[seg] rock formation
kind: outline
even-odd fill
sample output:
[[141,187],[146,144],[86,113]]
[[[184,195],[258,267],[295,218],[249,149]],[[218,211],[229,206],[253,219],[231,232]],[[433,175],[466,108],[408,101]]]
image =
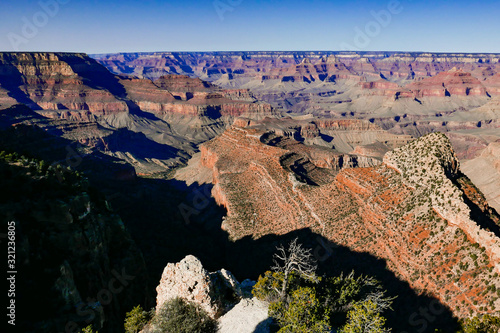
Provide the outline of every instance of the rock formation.
[[246,112],[261,112],[267,115],[271,112],[270,107],[264,105],[256,106],[256,101],[247,90],[223,90],[211,84],[184,76],[166,75],[153,82],[149,80],[131,78],[124,76],[115,76],[94,60],[83,54],[57,53],[0,53],[0,96],[4,96],[0,105],[4,107],[12,106],[16,102],[25,104],[35,110],[67,111],[89,111],[92,115],[103,116],[138,109],[149,112],[179,113],[185,115],[198,116],[200,107],[221,109],[223,115],[239,116]]
[[[456,54],[377,52],[366,52],[361,54],[353,52],[212,52],[176,53],[168,52],[113,54],[95,55],[96,59],[112,71],[118,73],[132,73],[138,76],[154,78],[167,74],[182,74],[202,76],[230,75],[234,78],[240,77],[257,76],[266,79],[289,77],[296,79],[301,78],[320,80],[360,76],[360,72],[375,77],[383,76],[389,78],[409,78],[428,77],[458,67],[468,71],[473,71],[479,75],[486,76],[494,69],[498,68],[499,58],[498,54]],[[488,68],[490,72],[483,72]]]
[[500,73],[497,72],[497,73],[485,79],[484,84],[487,88],[488,93],[491,95],[500,95]]
[[447,72],[442,72],[433,77],[424,79],[410,84],[405,87],[405,91],[398,92],[401,97],[408,95],[408,91],[412,94],[409,96],[415,98],[434,97],[445,97],[453,95],[460,96],[486,96],[487,94],[486,89],[477,78],[473,77],[472,74],[454,68]]
[[156,311],[158,312],[162,305],[169,300],[175,298],[179,297],[199,305],[203,309],[213,318],[218,318],[227,310],[228,306],[233,305],[238,302],[242,294],[238,282],[231,273],[223,269],[217,272],[209,273],[204,269],[200,261],[192,255],[188,255],[182,260],[176,264],[170,263],[165,267],[159,284],[157,288],[157,300]]
[[[456,54],[377,52],[210,52],[200,53],[165,53],[113,54],[95,56],[98,61],[115,73],[133,73],[137,76],[154,79],[167,74],[183,74],[204,79],[223,87],[233,89],[249,89],[257,99],[289,112],[336,118],[363,119],[383,123],[383,130],[394,129],[394,133],[400,133],[401,129],[411,131],[410,135],[419,136],[435,131],[450,132],[454,135],[478,136],[476,128],[487,124],[492,128],[498,129],[500,115],[494,98],[499,92],[499,54]],[[470,147],[463,145],[455,148],[459,157],[470,153]],[[498,135],[487,143],[500,139]]]
[[[375,167],[357,168],[343,168],[335,173],[327,172],[327,178],[314,168],[305,167],[294,170],[281,163],[290,154],[288,150],[267,144],[262,139],[263,133],[251,127],[232,127],[225,134],[202,146],[202,163],[213,170],[213,197],[228,210],[222,226],[235,240],[249,235],[255,239],[271,234],[283,235],[298,229],[309,228],[336,243],[360,252],[368,252],[387,261],[388,268],[411,285],[416,290],[422,290],[438,298],[458,316],[463,317],[473,313],[496,313],[500,305],[497,291],[500,286],[500,234],[499,230],[500,218],[488,205],[484,197],[460,171],[458,162],[448,139],[443,134],[431,134],[386,154],[383,163]],[[324,182],[307,180],[323,176]]]
[[413,82],[401,87],[397,84],[386,80],[381,80],[361,83],[362,89],[370,89],[376,94],[397,98],[405,98],[420,99],[428,97],[472,96],[487,96],[487,92],[485,86],[476,78],[470,73],[454,68],[446,72],[441,72],[434,76]]
[[[388,268],[415,290],[435,296],[460,318],[475,313],[498,313],[500,284],[499,217],[479,190],[461,173],[458,158],[473,160],[464,169],[473,179],[474,160],[478,157],[498,173],[496,157],[500,114],[498,107],[499,55],[475,54],[266,52],[258,53],[133,54],[100,56],[98,61],[114,71],[114,75],[87,55],[62,53],[0,53],[0,142],[6,149],[36,152],[52,161],[63,161],[71,148],[83,159],[81,168],[103,181],[119,180],[136,181],[136,174],[163,174],[188,161],[202,143],[200,160],[203,182],[212,181],[214,199],[228,210],[221,227],[234,239],[283,235],[306,227],[337,244],[384,259]],[[92,192],[82,193],[81,189],[47,205],[35,198],[20,205],[9,201],[6,216],[29,224],[21,248],[35,277],[42,270],[48,279],[41,282],[50,295],[44,293],[40,299],[57,298],[56,319],[44,312],[32,321],[41,332],[57,329],[72,319],[82,326],[87,319],[71,312],[75,307],[94,312],[98,328],[136,304],[136,291],[121,294],[109,308],[87,300],[100,292],[100,287],[113,277],[113,262],[128,267],[142,264],[118,218]],[[176,295],[198,302],[215,317],[224,312],[226,300],[217,298],[228,290],[233,297],[235,280],[223,272],[207,273],[197,261],[190,257],[166,267],[160,288],[159,303]],[[483,190],[493,178],[475,178]],[[37,289],[37,281],[29,280],[25,290]],[[490,198],[496,198],[496,188],[484,191]],[[430,134],[438,130],[446,131],[450,140],[440,134]],[[275,106],[289,113],[284,118]],[[71,243],[82,245],[83,249],[70,247]],[[152,182],[142,188],[149,193]],[[424,137],[409,144],[413,137]]]
[[272,318],[268,318],[268,306],[266,303],[254,298],[250,299],[244,298],[219,320],[219,333],[232,333],[236,332],[241,333],[269,333],[272,322]]
[[[240,284],[229,271],[223,269],[210,273],[204,269],[200,260],[192,255],[188,255],[178,263],[169,263],[164,270],[160,282],[157,288],[157,301],[156,310],[157,314],[164,303],[174,298],[181,298],[198,305],[212,317],[219,320],[219,332],[224,333],[234,332],[263,333],[268,333],[272,321],[268,316],[268,304],[251,296],[251,288],[256,281],[245,280]],[[154,326],[150,323],[142,332],[144,333],[154,331]]]
[[141,110],[153,113],[167,119],[173,115],[177,115],[193,117],[205,117],[213,119],[230,116],[235,117],[244,115],[257,118],[272,115],[272,110],[270,104],[259,103],[248,90],[224,90],[203,81],[186,76],[166,75],[154,81],[135,79],[123,79],[119,82],[127,89],[128,96]]
[[[35,110],[69,110],[88,111],[97,115],[103,115],[128,111],[127,103],[121,98],[123,94],[114,76],[98,63],[84,54],[54,53],[0,53],[0,84],[16,102],[25,104]],[[0,105],[5,107],[12,106],[12,102],[8,100]]]

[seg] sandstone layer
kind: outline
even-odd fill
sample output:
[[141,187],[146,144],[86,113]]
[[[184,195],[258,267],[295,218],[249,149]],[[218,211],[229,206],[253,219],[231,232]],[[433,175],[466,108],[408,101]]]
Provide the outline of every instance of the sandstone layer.
[[322,79],[319,74],[341,73],[345,76],[351,75],[356,76],[361,72],[370,74],[374,77],[379,77],[379,73],[386,77],[407,78],[434,76],[440,72],[450,70],[454,67],[459,66],[466,70],[474,71],[485,77],[491,76],[492,69],[497,68],[500,58],[499,54],[457,54],[418,53],[378,52],[305,52],[195,52],[191,53],[171,52],[107,54],[93,56],[112,71],[146,77],[151,77],[169,74],[194,74],[199,76],[204,73],[208,75],[227,74],[234,77],[255,75],[259,71],[263,73],[258,75],[269,77],[274,75],[269,73],[281,73],[280,78],[285,73],[291,74],[300,73],[309,75],[314,79]]
[[[94,114],[101,115],[128,111],[127,103],[121,97],[122,93],[115,81],[116,77],[95,61],[84,54],[57,53],[0,53],[0,84],[2,88],[8,91],[8,95],[18,103],[23,103],[36,110],[70,110],[89,111]],[[1,100],[1,105],[5,107],[14,104],[7,100]],[[98,78],[103,88],[98,88],[98,82],[90,81]]]

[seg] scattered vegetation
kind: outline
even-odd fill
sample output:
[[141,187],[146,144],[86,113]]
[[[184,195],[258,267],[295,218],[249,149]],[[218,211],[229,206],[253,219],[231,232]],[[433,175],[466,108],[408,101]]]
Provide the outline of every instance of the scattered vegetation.
[[458,333],[498,333],[500,330],[500,316],[484,315],[482,316],[478,316],[461,321],[462,330]]
[[79,194],[84,191],[88,190],[89,186],[88,180],[79,172],[58,164],[50,164],[43,160],[27,157],[23,155],[1,151],[0,154],[0,175],[3,185],[11,190],[0,193],[0,199],[5,202],[31,199],[30,195],[37,197],[42,193],[46,194],[48,199]]
[[374,333],[381,333],[391,331],[384,328],[386,319],[381,315],[377,308],[377,304],[370,300],[364,301],[353,304],[353,308],[347,314],[348,319],[346,324],[340,331],[340,333],[363,333],[367,332]]

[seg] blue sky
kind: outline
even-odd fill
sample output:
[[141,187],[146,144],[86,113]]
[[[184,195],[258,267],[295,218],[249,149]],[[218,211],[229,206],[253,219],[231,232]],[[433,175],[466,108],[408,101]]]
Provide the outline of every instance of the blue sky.
[[23,0],[9,1],[0,1],[0,51],[64,51],[94,53],[169,51],[294,50],[325,50],[334,51],[348,49],[367,51],[489,52],[500,52],[500,6],[498,0],[477,2],[457,0],[449,1],[386,0],[382,1],[361,0],[357,1],[289,0],[262,1],[252,0],[192,0],[168,1],[146,0],[139,1],[71,0]]

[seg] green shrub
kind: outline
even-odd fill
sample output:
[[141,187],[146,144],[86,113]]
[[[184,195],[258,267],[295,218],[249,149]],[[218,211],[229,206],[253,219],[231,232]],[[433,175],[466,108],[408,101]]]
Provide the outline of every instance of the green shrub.
[[283,273],[277,272],[266,271],[264,276],[260,276],[257,282],[254,286],[252,290],[253,296],[259,299],[264,301],[271,302],[275,301],[279,299],[279,291],[282,284],[283,278]]
[[155,333],[171,332],[174,333],[216,333],[218,328],[218,324],[216,320],[212,319],[200,306],[188,302],[180,298],[176,298],[165,302],[153,319],[152,323]]
[[281,328],[278,333],[292,332],[295,333],[319,333],[332,331],[329,321],[329,308],[324,306],[316,288],[312,287],[301,287],[291,293],[287,301],[278,301],[270,304],[269,311],[270,316],[275,319]]
[[97,331],[94,332],[92,326],[93,325],[90,325],[86,327],[81,330],[81,333],[97,333],[99,332]]
[[[282,298],[278,295],[282,284],[283,274],[269,271],[260,277],[252,292],[255,297],[270,302],[269,309],[269,315],[276,321],[280,328],[279,333],[292,332],[309,333],[328,332],[335,327],[340,328],[348,323],[350,310],[361,311],[358,304],[362,304],[368,299],[376,299],[375,310],[368,307],[366,316],[370,315],[382,329],[385,321],[381,314],[384,310],[389,309],[393,299],[385,296],[385,292],[378,281],[370,277],[361,275],[356,277],[353,273],[336,277],[320,278],[314,281],[304,278],[295,273],[289,276],[289,282],[286,297]],[[357,322],[361,314],[352,312],[351,317],[358,316],[352,322]],[[368,311],[376,311],[377,315]]]
[[469,318],[460,322],[462,327],[460,333],[497,333],[500,329],[500,317],[498,316],[484,315],[484,316]]
[[[266,301],[271,303],[280,299],[280,294],[281,288],[283,284],[284,274],[283,272],[278,272],[266,271],[264,276],[260,276],[252,291],[253,296],[261,300]],[[288,278],[287,291],[292,291],[298,288],[304,281],[297,272],[291,272]]]
[[[336,277],[318,277],[315,272],[316,268],[315,262],[308,249],[303,248],[295,238],[286,250],[283,246],[277,247],[278,253],[275,257],[275,265],[260,278],[251,292],[256,298],[269,302],[269,316],[275,320],[279,327],[279,333],[311,333],[330,332],[346,326],[345,333],[351,328],[356,329],[351,332],[385,332],[385,318],[381,315],[385,310],[389,309],[394,298],[386,297],[386,292],[378,281],[371,277],[363,275],[356,277],[353,271],[347,275],[342,274]],[[373,327],[377,330],[355,330],[358,328]]]
[[144,311],[142,307],[139,305],[135,307],[130,311],[126,315],[126,320],[125,318],[124,328],[126,333],[136,333],[142,330],[147,323],[149,318],[148,312]]
[[364,300],[366,301],[355,303],[349,311],[347,315],[347,323],[340,331],[340,333],[379,333],[390,332],[385,327],[385,318],[381,316],[376,304],[370,300]]

